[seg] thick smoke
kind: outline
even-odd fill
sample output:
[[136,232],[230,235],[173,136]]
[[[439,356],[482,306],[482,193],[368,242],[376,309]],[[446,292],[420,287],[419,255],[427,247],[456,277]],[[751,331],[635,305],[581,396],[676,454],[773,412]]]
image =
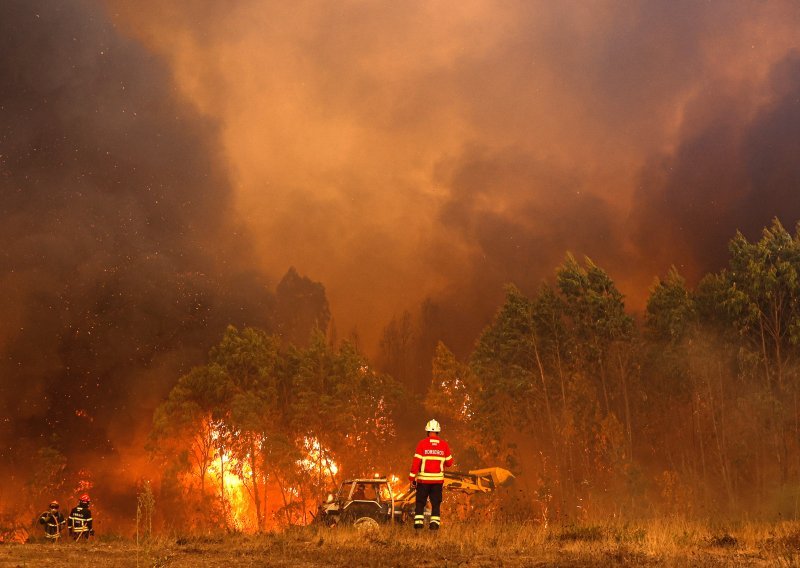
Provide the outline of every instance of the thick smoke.
[[740,101],[727,92],[713,91],[699,95],[690,105],[691,120],[687,121],[680,144],[671,155],[658,158],[644,170],[642,183],[636,197],[636,208],[632,217],[638,223],[642,256],[647,259],[649,250],[672,249],[685,263],[684,271],[696,278],[706,271],[719,268],[726,258],[727,242],[738,229],[751,239],[758,239],[761,230],[777,216],[790,231],[800,219],[800,164],[797,160],[800,148],[800,51],[793,51],[775,65],[767,82],[766,103],[754,113],[749,113]]
[[205,114],[220,120],[225,161],[235,182],[236,205],[250,228],[268,243],[280,236],[280,251],[257,247],[261,264],[273,275],[292,264],[326,282],[338,328],[346,333],[356,325],[369,346],[377,343],[382,325],[402,309],[413,309],[430,297],[461,319],[452,326],[473,337],[498,301],[508,279],[529,290],[551,276],[566,252],[591,256],[612,274],[635,308],[642,308],[648,287],[673,264],[696,272],[719,266],[735,229],[761,226],[777,213],[791,218],[791,196],[776,190],[752,208],[750,183],[774,185],[774,172],[792,168],[791,131],[778,114],[791,113],[791,53],[799,44],[800,9],[796,2],[554,2],[548,1],[272,2],[205,3],[108,0],[122,28],[168,59],[182,94]]
[[168,68],[138,44],[118,34],[102,6],[93,1],[11,0],[0,3],[0,312],[0,365],[3,462],[24,467],[39,446],[52,445],[84,462],[94,455],[109,455],[128,443],[142,444],[138,435],[149,427],[152,409],[187,365],[201,362],[206,350],[219,339],[226,324],[272,326],[274,297],[250,266],[248,240],[234,220],[231,187],[221,163],[218,126],[179,100]]

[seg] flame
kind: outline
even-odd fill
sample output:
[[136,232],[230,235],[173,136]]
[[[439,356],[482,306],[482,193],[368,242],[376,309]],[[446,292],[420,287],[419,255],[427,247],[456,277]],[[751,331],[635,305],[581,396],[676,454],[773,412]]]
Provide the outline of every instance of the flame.
[[[226,526],[231,529],[239,531],[251,531],[257,528],[255,507],[250,492],[250,487],[242,480],[248,478],[250,471],[248,464],[240,461],[220,444],[214,451],[206,473],[209,487],[221,505]],[[288,498],[289,503],[304,501],[310,498],[314,501],[318,496],[316,492],[336,483],[335,477],[339,471],[339,467],[333,458],[330,450],[313,437],[305,437],[300,442],[302,446],[301,457],[296,463],[304,479],[299,483],[282,488],[284,501]],[[216,428],[212,428],[211,437],[217,445],[221,440],[223,434]]]
[[391,489],[393,494],[396,496],[405,488],[404,485],[406,481],[397,475],[393,474],[387,476],[387,483]]
[[89,471],[85,469],[78,470],[78,481],[73,491],[76,497],[90,492],[94,488],[93,475]]
[[222,504],[223,510],[227,525],[236,530],[246,530],[253,525],[250,512],[249,496],[242,479],[233,473],[234,469],[239,465],[238,461],[227,451],[220,452],[216,451],[208,470],[208,474],[213,483],[215,494]]
[[306,456],[299,463],[303,470],[309,474],[315,472],[329,480],[334,480],[339,471],[339,467],[331,456],[331,451],[320,444],[319,439],[312,437],[305,437],[303,440],[303,445]]
[[[245,476],[250,474],[248,464],[243,464],[227,450],[219,446],[214,451],[207,472],[215,495],[222,506],[226,527],[239,531],[252,529],[255,524],[251,514],[250,497],[242,478],[234,473],[234,471],[241,471]],[[223,436],[218,427],[211,427],[211,438],[216,444]]]

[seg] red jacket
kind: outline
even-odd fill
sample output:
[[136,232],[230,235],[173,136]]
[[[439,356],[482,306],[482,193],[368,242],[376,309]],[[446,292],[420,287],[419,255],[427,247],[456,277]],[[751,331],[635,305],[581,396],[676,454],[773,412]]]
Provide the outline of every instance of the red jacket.
[[453,459],[447,442],[440,438],[431,436],[421,440],[417,446],[411,467],[411,471],[409,477],[412,482],[431,484],[443,484],[444,478],[444,468],[453,465]]

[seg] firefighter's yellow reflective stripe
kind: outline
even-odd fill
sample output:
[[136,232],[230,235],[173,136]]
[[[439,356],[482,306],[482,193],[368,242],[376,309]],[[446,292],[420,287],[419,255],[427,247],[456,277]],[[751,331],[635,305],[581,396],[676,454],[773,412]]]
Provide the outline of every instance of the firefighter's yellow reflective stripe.
[[414,458],[424,459],[424,456],[419,454],[414,454]]
[[418,479],[423,480],[432,480],[434,479],[439,480],[443,480],[444,476],[443,472],[431,473],[426,473],[420,472],[417,477]]
[[424,514],[417,514],[419,515],[415,515],[415,520],[424,520]]
[[444,461],[448,461],[452,459],[452,455],[450,455],[445,458],[444,457]]
[[409,477],[413,478],[417,476],[416,475],[415,473],[411,473],[410,472]]
[[443,469],[443,464],[446,458],[434,456],[426,456],[422,458],[422,462],[420,466],[420,476],[424,473],[426,468],[425,468],[427,461],[433,461],[440,463],[439,469]]
[[437,523],[440,519],[440,516],[431,516],[430,519],[432,521],[436,521]]

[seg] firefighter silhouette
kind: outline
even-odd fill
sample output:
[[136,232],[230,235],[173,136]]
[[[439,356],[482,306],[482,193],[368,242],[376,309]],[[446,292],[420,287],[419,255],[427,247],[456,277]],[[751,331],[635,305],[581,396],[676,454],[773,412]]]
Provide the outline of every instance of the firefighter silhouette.
[[78,505],[72,509],[68,519],[68,527],[70,536],[76,541],[84,540],[88,540],[90,536],[94,535],[92,514],[90,510],[90,500],[89,495],[85,494],[80,497]]
[[61,532],[66,522],[62,514],[59,510],[59,503],[55,500],[50,502],[48,510],[43,512],[39,518],[39,524],[43,525],[46,538],[50,541],[54,542],[61,538]]

